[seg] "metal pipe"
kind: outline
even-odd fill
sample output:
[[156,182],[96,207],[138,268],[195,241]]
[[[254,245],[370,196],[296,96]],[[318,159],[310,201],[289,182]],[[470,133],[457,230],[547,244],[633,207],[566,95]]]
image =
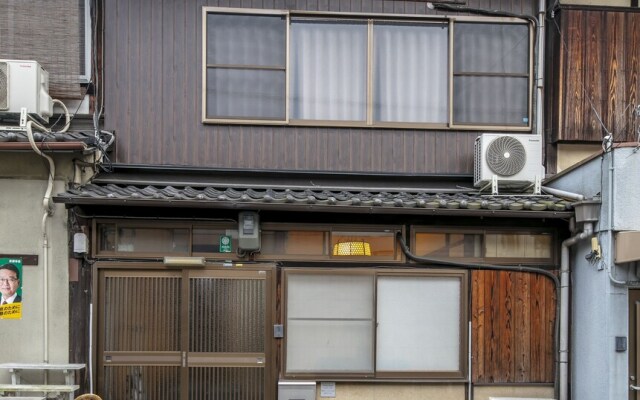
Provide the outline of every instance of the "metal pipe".
[[577,201],[582,201],[585,199],[584,195],[570,192],[558,189],[543,186],[541,189],[544,192],[558,197],[572,200]]
[[569,340],[569,302],[570,270],[570,253],[569,248],[578,242],[587,238],[593,235],[593,224],[590,222],[585,222],[583,231],[569,238],[562,242],[560,278],[560,323],[559,346],[558,354],[559,360],[559,391],[558,396],[559,400],[568,400],[568,375],[569,348],[568,344]]
[[544,81],[545,51],[544,47],[545,43],[545,32],[546,0],[539,0],[538,21],[538,37],[537,41],[538,53],[536,71],[537,75],[536,82],[536,133],[542,137],[542,146],[544,146],[543,125],[544,124],[543,117],[544,112],[543,107],[543,99]]

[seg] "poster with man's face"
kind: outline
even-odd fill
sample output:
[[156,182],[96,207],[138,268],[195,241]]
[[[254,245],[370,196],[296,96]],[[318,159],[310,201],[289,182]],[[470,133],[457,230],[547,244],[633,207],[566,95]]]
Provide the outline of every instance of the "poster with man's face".
[[22,319],[22,259],[0,258],[0,319]]

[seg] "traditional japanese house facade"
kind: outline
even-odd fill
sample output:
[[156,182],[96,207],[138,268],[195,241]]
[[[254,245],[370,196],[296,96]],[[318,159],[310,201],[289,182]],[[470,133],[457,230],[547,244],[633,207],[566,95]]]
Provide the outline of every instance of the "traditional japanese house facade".
[[[94,3],[95,69],[97,130],[113,133],[115,141],[98,174],[57,192],[53,200],[68,213],[68,257],[79,266],[79,276],[69,289],[70,360],[89,364],[85,387],[109,399],[211,399],[378,398],[421,399],[569,398],[567,323],[568,302],[561,303],[561,254],[579,194],[545,185],[546,174],[563,168],[562,138],[542,126],[558,120],[542,114],[556,104],[557,91],[546,91],[542,64],[553,46],[544,46],[548,4],[521,0],[448,2],[398,1],[169,1],[105,0]],[[521,145],[498,154],[505,165],[516,159],[521,175],[484,171],[491,142],[497,140]],[[89,237],[88,249],[73,253],[76,233]]]

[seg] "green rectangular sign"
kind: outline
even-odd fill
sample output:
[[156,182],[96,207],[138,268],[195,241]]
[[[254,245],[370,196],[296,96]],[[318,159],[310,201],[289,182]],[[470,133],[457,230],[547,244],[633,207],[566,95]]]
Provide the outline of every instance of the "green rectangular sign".
[[231,253],[232,251],[232,240],[231,236],[226,235],[222,235],[221,237],[220,235],[219,246],[219,252],[222,253]]

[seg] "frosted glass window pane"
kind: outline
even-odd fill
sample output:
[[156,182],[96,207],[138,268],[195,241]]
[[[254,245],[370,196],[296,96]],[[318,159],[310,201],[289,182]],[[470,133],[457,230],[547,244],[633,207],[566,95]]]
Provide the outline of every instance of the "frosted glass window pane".
[[286,25],[284,16],[228,14],[219,14],[209,13],[207,17],[207,63],[219,65],[242,65],[280,67],[284,67],[286,58]]
[[207,117],[214,118],[257,118],[281,120],[285,118],[285,71],[230,69],[208,68],[207,73]]
[[457,371],[461,369],[460,362],[461,336],[460,328],[461,294],[461,277],[414,277],[384,276],[378,278],[377,309],[377,358],[376,363],[378,371]]
[[528,74],[529,68],[529,29],[527,25],[521,24],[490,24],[468,23],[456,23],[454,30],[454,73],[464,72],[505,73],[513,73]]
[[448,116],[448,80],[447,76],[448,58],[448,27],[444,24],[433,25],[383,24],[375,24],[374,29],[374,115],[375,121],[396,122],[417,122],[446,123]]
[[529,235],[531,234],[487,234],[486,253],[486,257],[521,258],[551,258],[552,254],[551,250],[552,246],[552,236],[543,234]]
[[287,319],[286,350],[287,372],[373,372],[373,319],[374,277],[370,275],[343,275],[287,274]]
[[528,125],[529,93],[528,78],[524,77],[484,76],[458,76],[453,79],[454,97],[454,111],[453,115],[455,123],[468,123],[510,125]]
[[326,120],[365,121],[366,115],[367,26],[365,22],[308,21],[298,20],[291,23],[290,79],[291,85],[291,119],[308,120]]
[[304,274],[289,274],[287,284],[287,312],[288,318],[332,318],[355,319],[372,318],[373,312],[373,295],[374,291],[373,276],[369,275],[326,275]]
[[287,372],[373,372],[373,337],[372,332],[373,324],[371,320],[363,321],[325,320],[319,321],[311,320],[289,320],[287,327]]
[[327,255],[327,250],[328,232],[322,231],[271,231],[263,230],[261,236],[261,253],[265,255],[316,255],[320,256]]

